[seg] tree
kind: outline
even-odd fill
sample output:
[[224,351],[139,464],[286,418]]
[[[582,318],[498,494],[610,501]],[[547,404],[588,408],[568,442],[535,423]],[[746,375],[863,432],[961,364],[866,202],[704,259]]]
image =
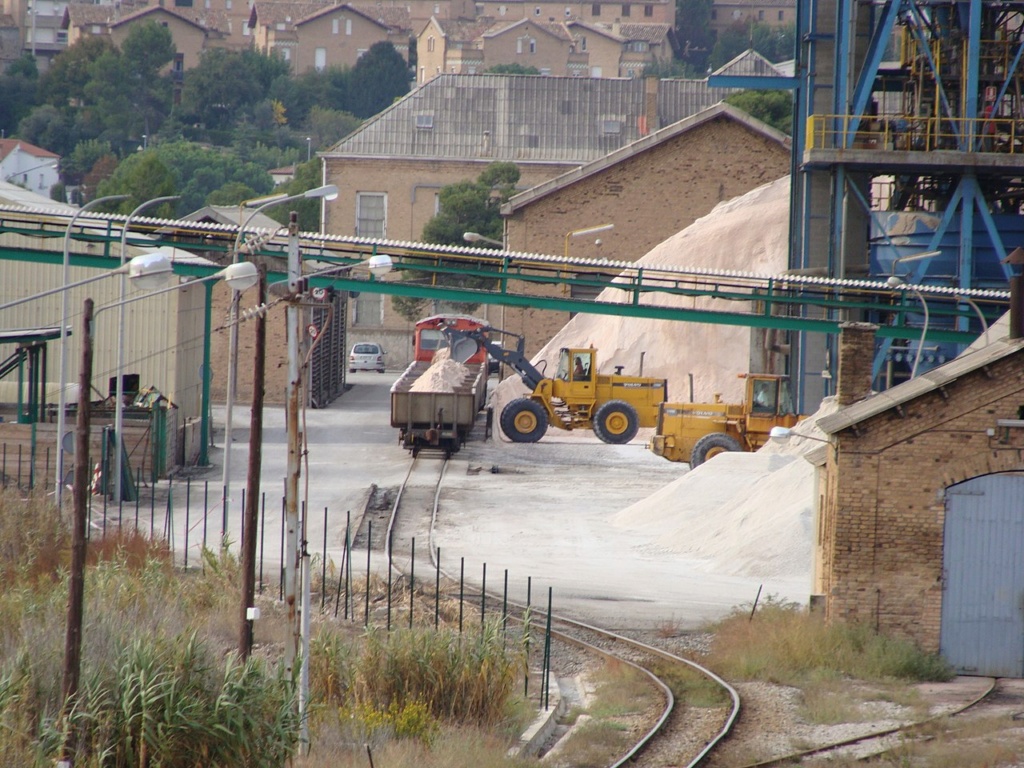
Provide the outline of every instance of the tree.
[[366,53],[361,56],[349,74],[351,84],[348,109],[356,116],[364,119],[373,116],[388,106],[396,99],[408,93],[411,80],[411,73],[405,61],[390,42],[381,41],[373,44]]
[[770,61],[775,62],[793,58],[794,52],[795,28],[793,24],[776,27],[757,22],[737,22],[729,27],[720,34],[711,54],[710,68],[717,69],[748,49],[753,49]]
[[202,54],[199,64],[185,73],[182,95],[182,109],[185,114],[208,130],[229,129],[243,120],[251,120],[254,114],[254,107],[267,99],[272,84],[277,78],[288,74],[288,63],[274,57],[269,57],[251,50],[235,52],[213,47]]
[[726,102],[741,109],[761,121],[788,135],[792,135],[793,105],[793,95],[786,91],[771,90],[773,91],[746,91],[727,97]]
[[146,134],[151,135],[170,111],[172,87],[169,77],[160,75],[160,71],[174,60],[176,49],[170,32],[167,27],[150,20],[144,24],[132,26],[121,48],[124,65],[128,77],[127,88],[133,97],[135,108],[142,122],[141,129],[136,135]]
[[680,48],[679,57],[682,62],[689,66],[692,72],[701,74],[706,71],[709,56],[715,41],[715,37],[710,25],[713,0],[676,0],[677,35]]
[[114,49],[113,43],[106,37],[96,36],[85,36],[56,56],[40,82],[41,99],[59,109],[65,109],[84,99],[85,88],[92,76],[91,65],[104,53]]
[[[521,175],[515,163],[495,162],[488,165],[475,181],[461,181],[444,187],[439,191],[440,212],[425,225],[421,239],[426,243],[466,246],[464,234],[470,230],[493,240],[502,241],[503,226],[499,208],[515,193],[515,186]],[[491,289],[495,281],[489,277],[445,275],[436,278],[444,284],[468,288]],[[392,302],[397,312],[410,320],[415,320],[421,315],[425,300],[396,297]],[[407,270],[402,273],[405,279],[419,279],[413,270]],[[481,270],[493,269],[492,264],[480,263]],[[478,247],[497,248],[492,244],[476,243]],[[467,303],[463,308],[469,312],[477,305]]]
[[532,66],[526,66],[519,64],[498,64],[484,70],[484,73],[515,75],[541,75],[540,70]]
[[74,128],[72,116],[64,114],[50,104],[44,104],[33,109],[18,124],[17,135],[31,143],[62,155],[66,154],[73,149],[77,137]]
[[70,154],[64,155],[61,161],[61,174],[66,184],[77,185],[81,183],[82,179],[96,164],[101,157],[113,154],[109,142],[93,139],[89,139],[78,143]]
[[[290,212],[294,211],[298,213],[298,223],[301,231],[318,231],[320,226],[320,213],[321,199],[302,199],[268,210],[267,214],[284,224],[288,222]],[[278,191],[288,195],[294,195],[321,186],[320,163],[318,159],[296,165],[295,176],[291,181],[279,186]]]
[[310,135],[314,149],[330,146],[344,138],[358,128],[362,121],[349,113],[316,106],[310,111],[309,118]]
[[[174,175],[165,163],[152,150],[128,156],[117,168],[111,177],[100,183],[97,192],[97,196],[128,194],[128,198],[116,204],[116,212],[128,214],[140,204],[154,198],[176,194],[177,187]],[[148,214],[155,216],[169,216],[173,214],[174,205],[169,203]]]
[[38,102],[39,77],[34,58],[29,54],[11,63],[4,74],[0,76],[0,93],[4,94],[0,102],[0,129],[5,136],[14,132],[18,124]]
[[246,185],[240,182],[229,182],[220,188],[211,192],[206,201],[208,205],[223,206],[236,206],[246,200],[252,199],[258,196],[255,191]]

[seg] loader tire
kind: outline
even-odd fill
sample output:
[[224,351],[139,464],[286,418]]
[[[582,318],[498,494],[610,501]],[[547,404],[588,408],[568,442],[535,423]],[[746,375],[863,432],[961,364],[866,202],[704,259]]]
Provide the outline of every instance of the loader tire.
[[692,470],[709,459],[721,453],[728,452],[742,452],[742,447],[736,439],[725,433],[710,433],[698,439],[692,450],[689,463]]
[[541,404],[529,398],[519,398],[506,405],[502,411],[499,422],[503,432],[511,441],[521,443],[531,443],[539,441],[546,431],[548,426],[547,413]]
[[615,444],[626,444],[636,436],[639,425],[639,420],[635,408],[628,403],[620,400],[611,400],[598,407],[593,417],[593,430],[599,439],[606,443]]

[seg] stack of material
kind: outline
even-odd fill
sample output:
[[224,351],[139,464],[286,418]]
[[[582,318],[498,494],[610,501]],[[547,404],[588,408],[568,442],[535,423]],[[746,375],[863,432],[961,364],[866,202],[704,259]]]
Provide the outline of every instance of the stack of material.
[[409,392],[439,392],[448,393],[455,392],[471,372],[466,366],[452,359],[448,348],[443,348],[436,351],[430,366],[409,388]]

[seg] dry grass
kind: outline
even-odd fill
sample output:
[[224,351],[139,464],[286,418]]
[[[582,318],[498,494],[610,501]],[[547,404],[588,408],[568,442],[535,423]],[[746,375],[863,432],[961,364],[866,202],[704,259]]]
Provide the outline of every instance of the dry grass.
[[[243,665],[234,654],[241,615],[239,562],[226,549],[203,552],[203,568],[183,575],[173,568],[172,556],[161,543],[112,531],[110,537],[94,537],[89,544],[85,594],[81,697],[72,715],[80,768],[120,768],[157,764],[170,768],[206,765],[278,768],[293,750],[298,739],[294,682],[280,678],[278,661],[286,630],[282,608],[267,596],[256,629],[255,657]],[[465,632],[434,631],[432,608],[418,607],[430,627],[399,631],[397,627],[408,620],[409,591],[393,594],[393,631],[365,630],[357,622],[322,619],[311,657],[310,724],[315,750],[302,766],[366,764],[365,743],[378,748],[390,765],[513,766],[505,753],[533,714],[519,696],[525,669],[525,644],[502,634],[497,623],[466,625]],[[0,765],[52,766],[64,736],[59,725],[70,538],[63,523],[44,498],[25,500],[9,493],[0,498],[0,570],[5,588],[0,592]],[[382,618],[381,584],[371,579],[368,618],[371,624]]]
[[749,609],[738,611],[715,627],[715,639],[707,661],[720,675],[733,680],[762,680],[783,684],[801,686],[811,680],[851,678],[866,681],[944,681],[954,677],[951,668],[937,655],[925,653],[909,642],[891,639],[875,633],[866,625],[827,624],[820,618],[795,605],[769,601],[762,604],[751,620]]

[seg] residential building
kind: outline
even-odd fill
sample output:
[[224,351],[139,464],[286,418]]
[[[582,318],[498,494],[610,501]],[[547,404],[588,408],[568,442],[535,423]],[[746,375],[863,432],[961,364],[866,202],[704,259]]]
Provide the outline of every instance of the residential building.
[[580,77],[639,77],[647,65],[671,59],[672,53],[669,38],[671,28],[665,24],[614,24],[606,25],[577,21],[500,20],[482,17],[473,22],[432,19],[420,30],[417,43],[418,63],[417,82],[422,83],[441,74],[476,74],[499,65],[515,64],[534,68],[544,75]]
[[669,0],[655,0],[651,2],[630,2],[626,0],[598,0],[590,2],[558,2],[530,0],[480,0],[476,5],[478,16],[488,16],[500,20],[514,20],[529,18],[538,21],[580,21],[605,24],[629,22],[667,24],[674,28],[676,17],[676,4]]
[[[728,90],[707,88],[706,81],[590,78],[445,74],[423,84],[320,156],[324,162],[324,181],[339,186],[339,198],[326,206],[325,231],[330,234],[408,241],[418,241],[425,225],[439,210],[439,190],[447,184],[474,179],[493,161],[515,162],[521,173],[520,188],[525,190],[600,159],[661,128],[700,111],[723,99]],[[411,325],[394,311],[390,300],[367,292],[351,303],[352,333],[364,328],[388,349],[390,362],[397,365],[408,354]],[[646,198],[636,201],[638,207],[650,202]]]
[[771,26],[782,26],[796,23],[796,0],[713,0],[709,27],[717,34],[735,24],[744,24],[759,23]]
[[402,56],[408,60],[410,31],[408,13],[398,8],[379,8],[346,4],[295,2],[281,2],[277,0],[257,0],[252,6],[248,23],[256,49],[266,54],[276,54],[291,64],[293,71],[299,73],[311,70],[321,71],[329,67],[351,67],[375,42],[391,42]]
[[[717,204],[787,175],[790,169],[791,143],[789,137],[727,104],[721,103],[653,132],[617,150],[514,196],[502,207],[508,250],[539,253],[561,253],[573,257],[632,262],[711,211]],[[517,308],[505,310],[503,328],[526,336],[529,352],[535,352],[570,319],[569,313]],[[573,237],[573,232],[611,223],[615,228],[587,237]],[[573,298],[593,299],[601,288],[586,290],[572,289]],[[616,275],[614,271],[596,277],[602,282],[611,281]],[[563,291],[560,286],[551,286],[552,294]],[[510,292],[519,290],[512,282]]]
[[87,37],[105,37],[120,48],[134,25],[152,22],[165,26],[171,34],[177,52],[171,67],[179,83],[185,70],[197,66],[204,51],[212,47],[225,47],[227,23],[224,17],[216,12],[158,5],[127,6],[91,5],[75,3],[67,6],[64,21],[69,46]]
[[0,139],[0,181],[14,184],[49,199],[53,188],[59,181],[59,166],[60,156],[20,139]]
[[66,35],[61,24],[67,2],[63,0],[2,0],[0,12],[12,17],[19,29],[20,47],[19,56],[26,52],[30,53],[36,58],[40,71],[45,71],[53,57],[66,47],[67,43]]

